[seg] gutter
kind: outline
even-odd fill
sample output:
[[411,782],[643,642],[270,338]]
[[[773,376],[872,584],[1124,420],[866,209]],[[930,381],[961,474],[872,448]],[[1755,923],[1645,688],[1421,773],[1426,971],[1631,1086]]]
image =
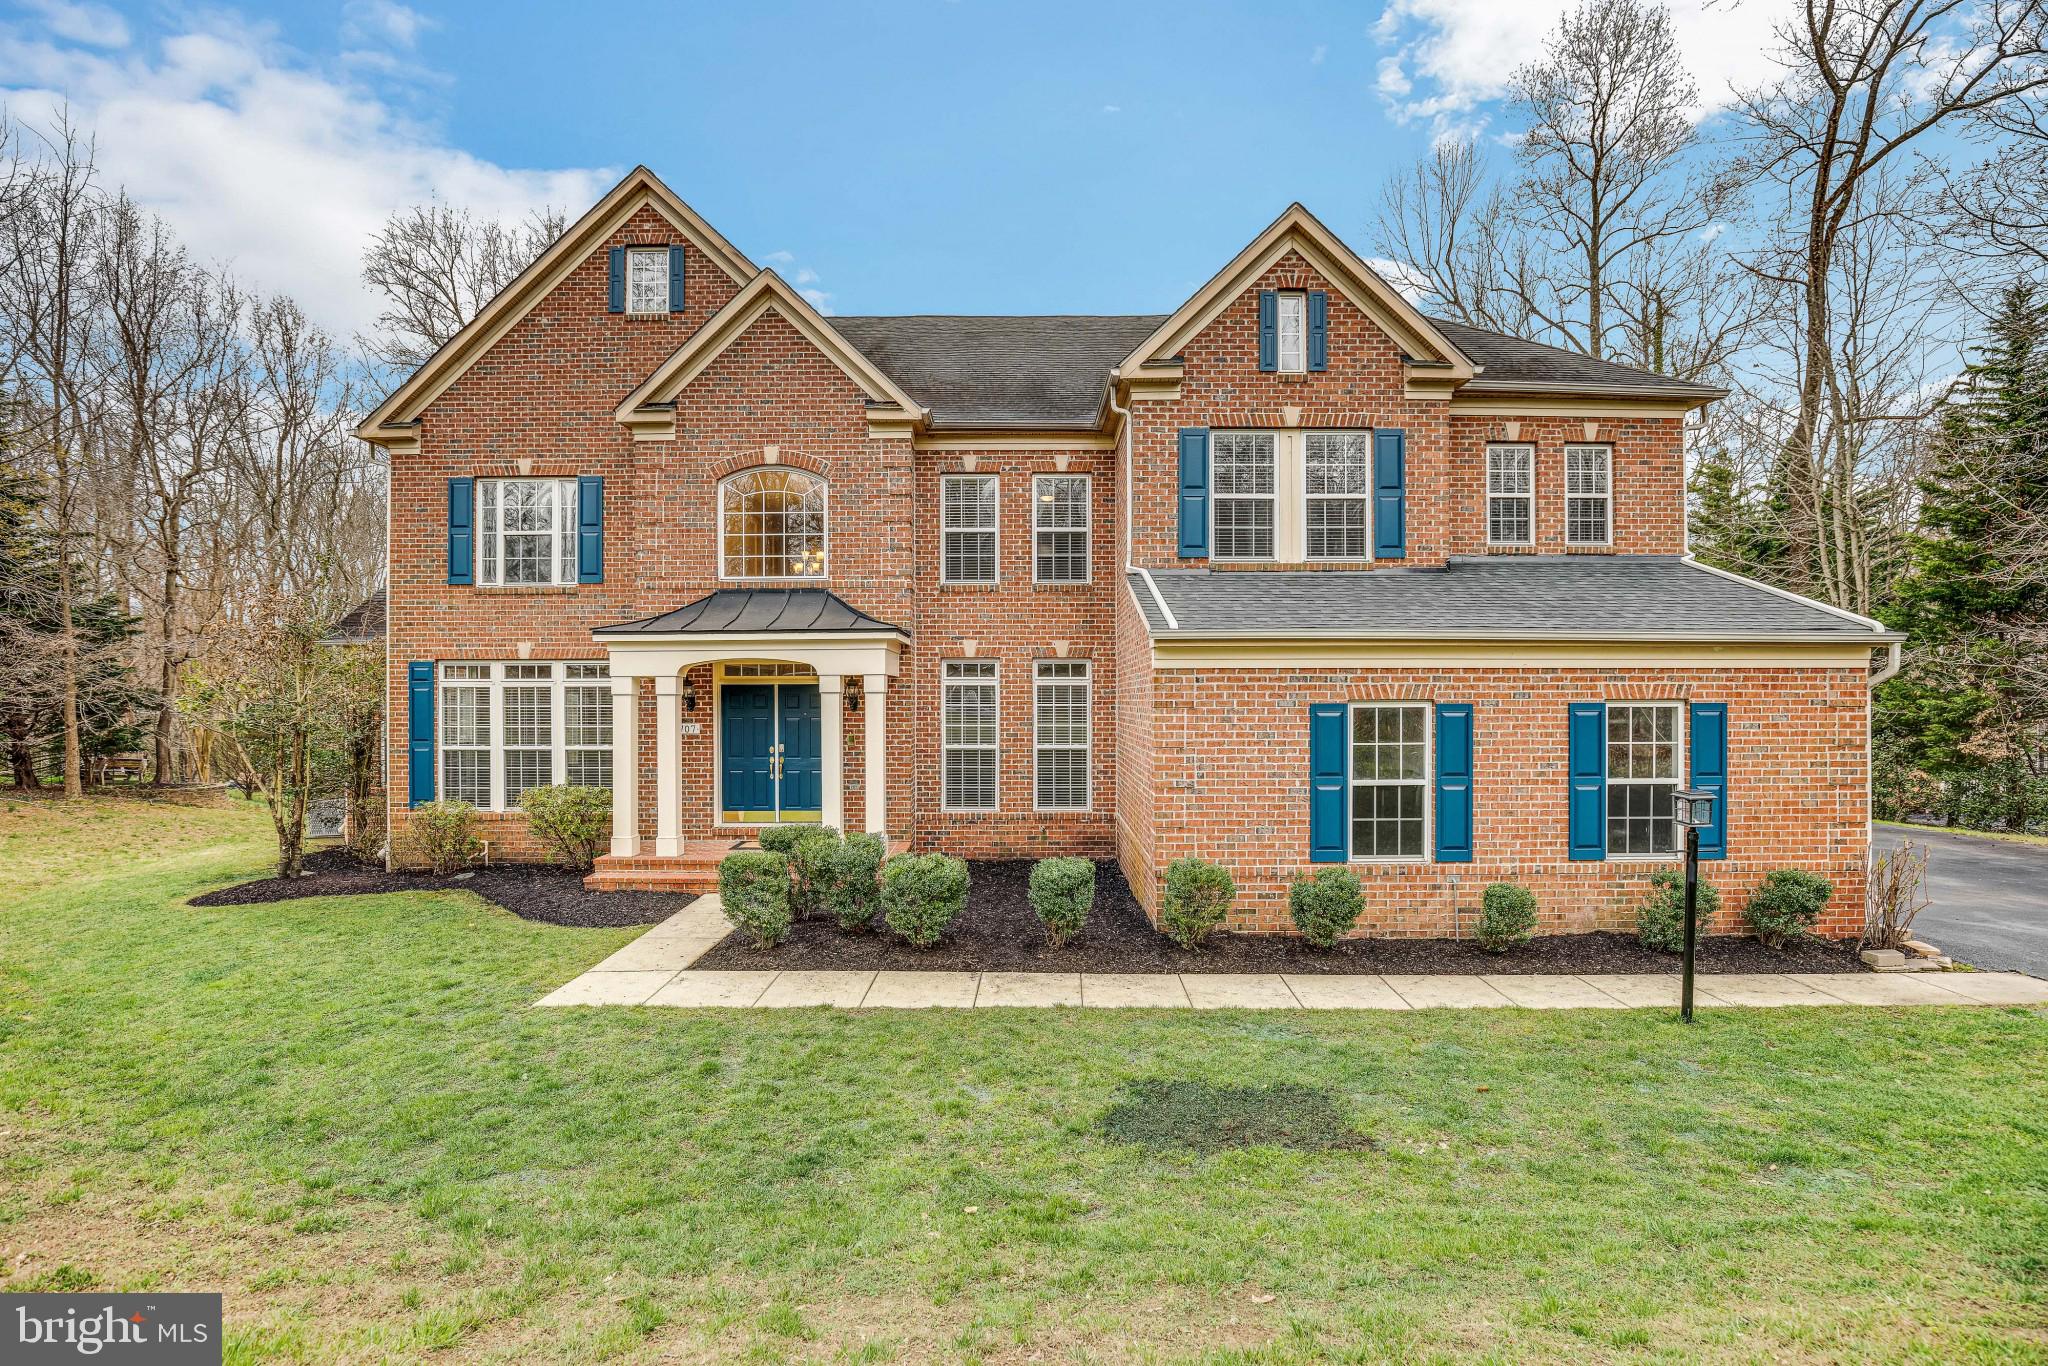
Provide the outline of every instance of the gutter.
[[[1189,642],[1211,640],[1246,642],[1308,640],[1433,643],[1451,641],[1611,643],[1678,643],[1839,645],[1848,648],[1870,645],[1869,639],[1836,633],[1732,634],[1723,632],[1615,631],[1534,634],[1526,630],[1414,632],[1370,632],[1347,629],[1273,631],[1269,629],[1235,630],[1180,630],[1176,627],[1159,639]],[[1877,640],[1896,651],[1904,636],[1886,631]]]

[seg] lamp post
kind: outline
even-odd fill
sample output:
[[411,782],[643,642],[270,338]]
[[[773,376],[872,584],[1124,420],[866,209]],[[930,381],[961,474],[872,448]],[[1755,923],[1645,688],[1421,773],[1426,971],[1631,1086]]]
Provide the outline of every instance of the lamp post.
[[1673,821],[1684,830],[1685,854],[1684,929],[1682,973],[1681,1015],[1683,1022],[1691,1023],[1693,1016],[1698,857],[1700,828],[1711,824],[1715,794],[1702,789],[1680,788],[1673,792]]

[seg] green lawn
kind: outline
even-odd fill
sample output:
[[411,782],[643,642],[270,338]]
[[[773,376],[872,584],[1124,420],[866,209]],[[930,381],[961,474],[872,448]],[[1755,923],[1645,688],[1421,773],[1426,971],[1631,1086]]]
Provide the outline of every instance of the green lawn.
[[[2048,1019],[2022,1010],[1709,1012],[1689,1031],[1661,1012],[1186,1013],[532,1011],[531,1002],[633,935],[529,925],[460,894],[403,895],[197,911],[183,897],[263,868],[261,812],[0,802],[0,1290],[94,1286],[225,1290],[231,1361],[931,1360],[2036,1360],[2048,1354]],[[1197,1152],[1109,1139],[1103,1131],[1153,1133],[1141,1085],[1178,1079],[1219,1089],[1278,1083],[1322,1092],[1370,1143]]]

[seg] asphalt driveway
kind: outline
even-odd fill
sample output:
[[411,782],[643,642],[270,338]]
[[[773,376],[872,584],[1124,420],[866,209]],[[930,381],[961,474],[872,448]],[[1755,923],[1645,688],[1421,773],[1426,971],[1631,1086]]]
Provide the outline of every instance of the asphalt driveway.
[[1917,934],[1957,959],[1987,970],[2016,970],[2048,978],[2048,846],[1878,824],[1874,829],[1875,847],[1888,851],[1908,839],[1929,851],[1929,906],[1914,923]]

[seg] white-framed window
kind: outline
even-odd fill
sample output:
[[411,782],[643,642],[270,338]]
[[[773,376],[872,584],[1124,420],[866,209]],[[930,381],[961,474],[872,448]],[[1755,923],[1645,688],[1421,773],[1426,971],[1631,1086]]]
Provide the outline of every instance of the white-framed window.
[[1087,583],[1091,575],[1090,532],[1092,517],[1092,481],[1089,475],[1053,474],[1033,477],[1034,577],[1038,583]]
[[1673,797],[1683,765],[1682,725],[1678,703],[1609,703],[1607,709],[1607,851],[1610,856],[1656,856],[1674,853]]
[[1274,432],[1218,432],[1211,435],[1212,534],[1211,554],[1214,559],[1272,559],[1275,553],[1277,458]]
[[603,662],[450,662],[440,667],[440,698],[436,713],[439,732],[440,796],[490,811],[515,810],[527,788],[558,783],[609,789],[613,774],[609,668]]
[[669,265],[670,253],[667,247],[629,248],[626,253],[626,312],[633,314],[666,314],[669,310]]
[[726,479],[720,486],[721,573],[724,578],[822,578],[827,569],[827,487],[824,479],[796,468],[772,467],[746,471]]
[[493,586],[542,586],[574,584],[577,580],[576,547],[577,515],[577,482],[573,479],[487,479],[478,481],[477,582]]
[[1356,703],[1351,711],[1351,856],[1355,859],[1424,859],[1427,846],[1430,790],[1428,761],[1432,711],[1427,703]]
[[1308,432],[1304,448],[1305,552],[1307,559],[1361,560],[1370,558],[1369,503],[1371,490],[1372,438],[1370,431]]
[[995,659],[945,660],[942,685],[942,807],[948,811],[996,811],[999,783],[998,733],[999,729],[998,667]]
[[1611,448],[1604,445],[1567,445],[1565,449],[1566,490],[1566,542],[1571,545],[1608,545],[1611,539]]
[[1487,541],[1490,546],[1527,546],[1533,544],[1533,521],[1534,447],[1523,445],[1491,445],[1486,450],[1487,510]]
[[998,581],[999,480],[995,474],[945,475],[941,480],[942,582],[984,584]]
[[1307,370],[1307,341],[1306,294],[1298,291],[1284,291],[1277,294],[1277,369],[1281,372],[1296,374]]
[[1036,810],[1042,811],[1083,811],[1090,806],[1091,665],[1087,660],[1039,660],[1035,670],[1034,724]]

